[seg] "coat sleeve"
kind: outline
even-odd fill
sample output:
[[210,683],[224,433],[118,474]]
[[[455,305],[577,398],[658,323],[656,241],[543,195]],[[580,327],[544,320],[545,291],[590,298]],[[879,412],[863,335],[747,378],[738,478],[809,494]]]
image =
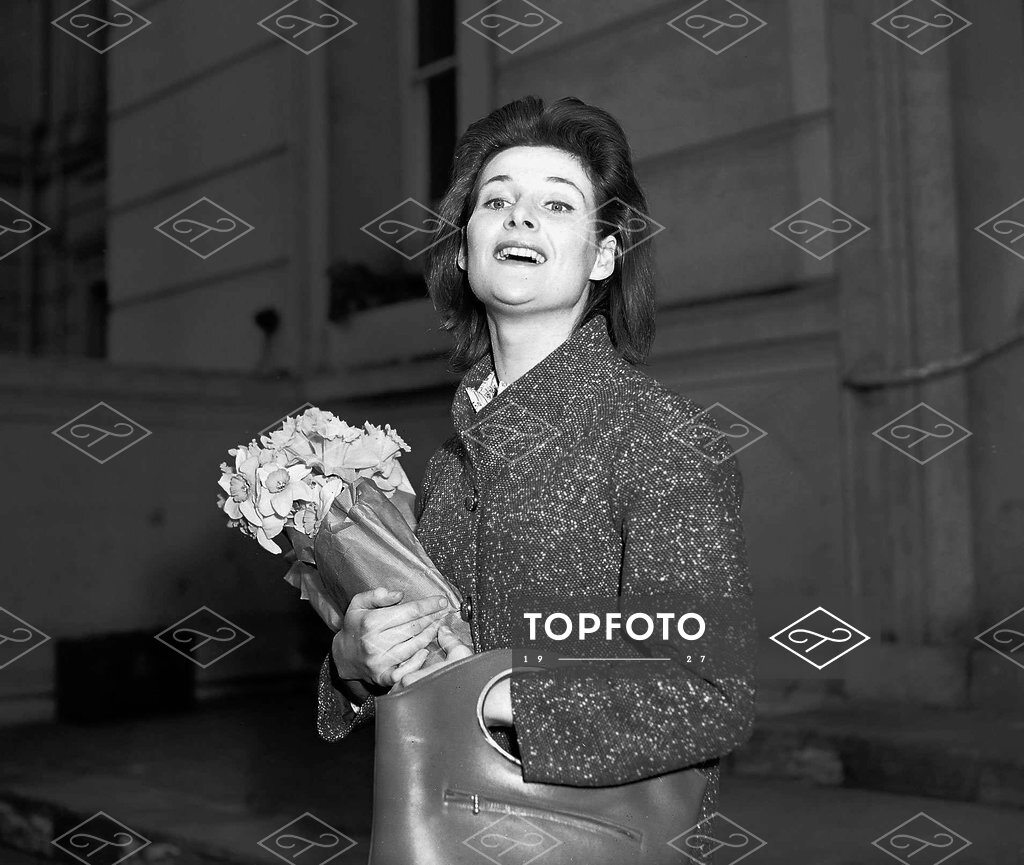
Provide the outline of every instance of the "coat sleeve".
[[[346,737],[354,730],[371,720],[375,713],[374,695],[364,683],[347,682],[339,678],[332,656],[329,651],[321,665],[318,683],[317,730],[320,737],[329,742],[336,742]],[[428,496],[431,479],[440,452],[436,452],[428,462],[420,492],[414,503],[414,515],[418,521],[421,517]]]
[[358,695],[348,689],[345,684],[337,678],[331,654],[329,652],[321,665],[318,684],[317,730],[320,737],[329,742],[335,742],[345,737],[355,729],[370,720],[374,715],[374,696],[368,693],[358,703]]
[[582,661],[540,672],[516,673],[509,686],[525,781],[585,786],[621,784],[696,765],[725,755],[749,740],[754,718],[756,632],[740,510],[743,486],[731,447],[703,408],[665,389],[642,414],[613,459],[609,494],[612,514],[622,533],[623,559],[618,607],[624,618],[632,610],[699,612],[707,626],[699,645],[678,635],[639,642],[620,637],[605,646],[604,656],[645,660]]

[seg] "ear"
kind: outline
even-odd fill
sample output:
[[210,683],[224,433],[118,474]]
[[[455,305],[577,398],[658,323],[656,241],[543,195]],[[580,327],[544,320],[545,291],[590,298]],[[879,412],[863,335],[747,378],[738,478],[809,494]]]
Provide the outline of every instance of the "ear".
[[615,267],[615,255],[617,247],[617,242],[615,236],[609,235],[597,244],[597,257],[589,277],[590,280],[602,280],[613,274]]
[[457,257],[457,265],[461,270],[466,271],[467,269],[467,261],[466,256],[467,252],[466,247],[466,229],[462,228],[460,234],[460,245]]

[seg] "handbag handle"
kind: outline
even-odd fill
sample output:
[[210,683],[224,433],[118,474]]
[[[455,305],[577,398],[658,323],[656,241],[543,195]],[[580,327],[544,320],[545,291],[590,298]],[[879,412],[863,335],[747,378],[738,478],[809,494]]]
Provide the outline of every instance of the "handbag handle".
[[484,705],[489,692],[502,680],[518,672],[527,672],[542,671],[546,668],[534,666],[522,666],[510,668],[498,673],[482,686],[477,702],[476,711],[477,724],[484,737],[485,742],[498,752],[501,756],[521,767],[522,761],[506,751],[498,744],[491,734],[483,717]]
[[412,729],[423,717],[428,717],[456,741],[464,744],[469,752],[481,757],[493,749],[507,761],[519,762],[500,747],[488,731],[483,719],[483,704],[490,689],[502,679],[518,672],[544,671],[565,665],[557,662],[543,665],[523,663],[523,649],[493,649],[464,658],[449,664],[439,665],[425,676],[408,686],[376,698],[378,721],[387,720],[382,724],[385,729]]

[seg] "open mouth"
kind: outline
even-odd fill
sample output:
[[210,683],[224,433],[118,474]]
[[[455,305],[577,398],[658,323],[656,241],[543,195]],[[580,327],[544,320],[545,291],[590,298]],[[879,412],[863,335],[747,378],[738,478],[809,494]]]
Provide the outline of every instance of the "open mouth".
[[546,262],[546,256],[538,250],[528,246],[510,245],[501,245],[496,249],[494,257],[497,261],[539,265]]

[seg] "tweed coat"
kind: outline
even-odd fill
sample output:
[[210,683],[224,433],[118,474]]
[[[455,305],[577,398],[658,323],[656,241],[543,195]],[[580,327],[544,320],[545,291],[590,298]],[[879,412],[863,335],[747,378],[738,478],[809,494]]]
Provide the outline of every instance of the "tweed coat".
[[[512,676],[510,688],[515,729],[525,781],[585,786],[620,784],[691,766],[709,777],[700,818],[711,816],[717,804],[719,759],[748,740],[754,719],[755,625],[740,510],[743,484],[730,446],[703,407],[665,387],[614,353],[605,315],[597,313],[551,353],[476,412],[465,389],[479,386],[495,368],[489,352],[463,376],[450,410],[455,432],[430,458],[416,503],[417,535],[433,562],[467,599],[475,651],[529,646],[523,612],[625,609],[624,602],[701,613],[707,624],[706,639],[698,646],[675,635],[651,648],[623,636],[561,642],[553,649],[562,656],[597,659]],[[374,714],[372,695],[354,710],[329,654],[320,670],[318,730],[322,738],[335,742]]]

